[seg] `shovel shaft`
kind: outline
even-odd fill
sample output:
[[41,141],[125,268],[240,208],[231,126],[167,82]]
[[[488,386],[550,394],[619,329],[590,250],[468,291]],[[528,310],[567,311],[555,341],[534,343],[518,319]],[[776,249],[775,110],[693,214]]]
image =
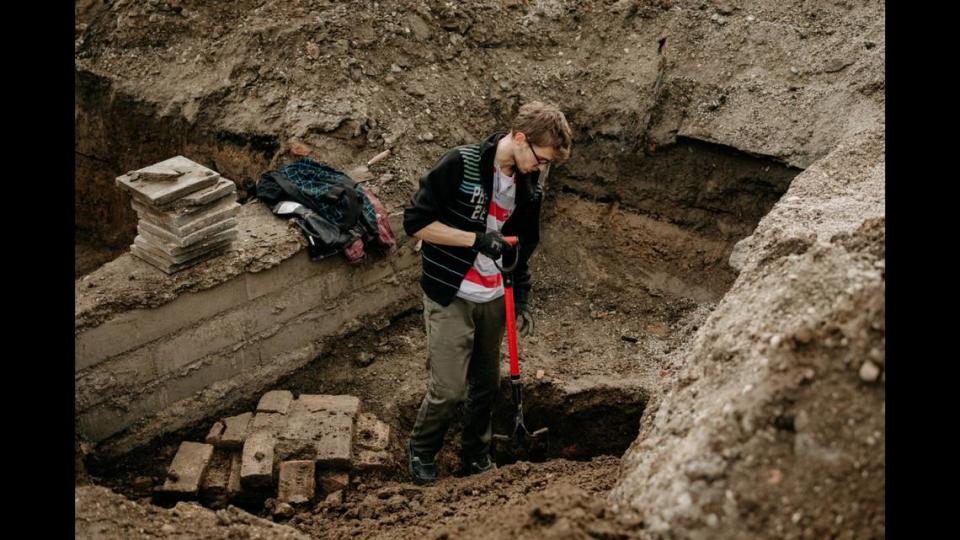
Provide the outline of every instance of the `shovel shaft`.
[[[505,276],[504,283],[506,320],[510,365],[510,376],[513,381],[518,381],[520,377],[518,345],[516,326],[515,306],[512,275]],[[511,236],[504,239],[511,245],[516,246],[519,238]]]
[[519,367],[518,343],[517,338],[515,314],[513,287],[505,287],[506,320],[510,365],[510,373],[511,379],[518,380],[520,376]]

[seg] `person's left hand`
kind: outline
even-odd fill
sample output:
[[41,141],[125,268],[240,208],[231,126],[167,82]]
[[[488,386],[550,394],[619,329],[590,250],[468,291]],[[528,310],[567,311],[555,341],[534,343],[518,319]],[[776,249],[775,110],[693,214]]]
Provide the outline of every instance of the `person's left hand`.
[[534,320],[531,312],[528,307],[529,306],[517,304],[516,307],[516,326],[518,335],[524,337],[534,334]]

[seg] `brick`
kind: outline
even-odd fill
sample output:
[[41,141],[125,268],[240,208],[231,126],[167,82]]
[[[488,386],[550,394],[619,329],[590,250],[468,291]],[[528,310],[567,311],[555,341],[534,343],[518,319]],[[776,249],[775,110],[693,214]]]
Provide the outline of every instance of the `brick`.
[[360,408],[359,399],[353,396],[313,395],[301,395],[293,404],[289,413],[287,427],[280,433],[279,439],[312,443],[315,452],[314,457],[318,464],[333,467],[349,466],[351,461],[355,420]]
[[227,495],[232,498],[242,491],[241,475],[242,461],[242,456],[240,452],[233,452],[231,455],[231,463],[230,474],[227,486]]
[[322,412],[340,414],[348,416],[352,419],[356,419],[360,411],[360,402],[359,398],[349,395],[320,395],[302,394],[296,401],[308,410],[312,412]]
[[[135,198],[147,204],[156,206],[168,203],[192,193],[216,184],[220,178],[219,174],[182,156],[178,156],[116,178],[117,185],[126,190]],[[170,169],[181,174],[175,180],[163,181],[153,181],[139,178],[149,175],[152,170],[165,175]]]
[[323,473],[319,476],[319,483],[320,487],[324,493],[332,493],[344,490],[349,486],[349,474],[345,472],[328,471]]
[[253,418],[250,427],[250,431],[267,431],[275,435],[279,434],[285,429],[287,422],[287,415],[276,413],[271,413],[257,412]]
[[258,431],[249,435],[243,445],[241,472],[241,485],[247,487],[257,487],[268,486],[273,483],[273,471],[274,451],[276,440],[274,436],[268,432]]
[[390,426],[381,421],[373,415],[368,413],[364,413],[359,416],[357,420],[356,435],[356,444],[365,449],[377,451],[386,450],[389,444]]
[[232,463],[231,452],[221,449],[215,449],[206,473],[201,483],[200,493],[205,496],[214,497],[221,497],[227,495]]
[[226,427],[221,437],[219,446],[226,448],[240,448],[243,444],[248,435],[250,422],[253,415],[249,411],[242,414],[222,419]]
[[358,450],[354,457],[352,465],[355,469],[363,471],[378,470],[383,470],[387,468],[391,465],[392,459],[389,453],[385,451],[363,450]]
[[213,424],[206,437],[205,440],[206,444],[219,445],[226,426],[222,421],[218,421]]
[[293,396],[292,392],[285,390],[276,390],[268,392],[261,397],[256,409],[258,413],[262,412],[269,413],[277,413],[285,415],[288,411],[293,401]]
[[185,495],[196,495],[199,491],[201,481],[209,465],[212,458],[214,446],[206,444],[186,441],[181,443],[179,448],[168,471],[167,479],[159,491]]
[[302,504],[312,500],[315,493],[315,462],[311,460],[299,460],[281,462],[279,469],[278,492],[278,501],[293,504]]

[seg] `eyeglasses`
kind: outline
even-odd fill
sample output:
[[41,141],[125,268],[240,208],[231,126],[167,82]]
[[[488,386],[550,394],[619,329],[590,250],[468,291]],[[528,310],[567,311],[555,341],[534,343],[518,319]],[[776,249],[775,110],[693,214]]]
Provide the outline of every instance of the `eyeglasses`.
[[527,141],[529,147],[535,158],[536,158],[539,165],[549,165],[551,162],[551,160],[547,160],[539,157],[533,148],[533,146]]

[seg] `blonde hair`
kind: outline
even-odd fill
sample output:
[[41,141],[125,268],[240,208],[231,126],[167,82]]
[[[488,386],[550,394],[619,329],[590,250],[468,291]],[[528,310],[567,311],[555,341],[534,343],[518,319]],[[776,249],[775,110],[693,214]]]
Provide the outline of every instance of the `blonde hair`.
[[512,133],[523,132],[530,144],[553,147],[555,151],[555,163],[564,163],[569,157],[572,144],[572,132],[563,113],[556,106],[538,101],[534,101],[521,106],[511,126]]

